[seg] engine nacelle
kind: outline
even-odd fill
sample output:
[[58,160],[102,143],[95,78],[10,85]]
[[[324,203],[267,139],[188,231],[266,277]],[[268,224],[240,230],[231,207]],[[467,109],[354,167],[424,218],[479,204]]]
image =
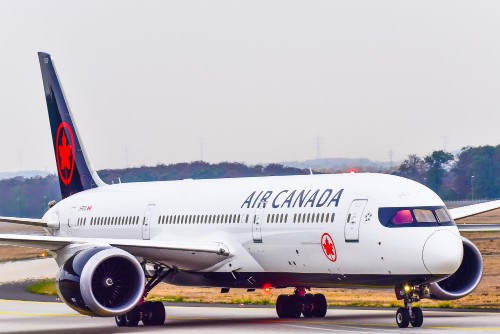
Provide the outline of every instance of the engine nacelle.
[[483,267],[483,260],[480,252],[476,246],[469,240],[463,237],[462,237],[464,252],[462,262],[459,268],[455,273],[443,280],[430,285],[431,299],[446,300],[452,300],[461,298],[471,293],[479,284],[482,277]]
[[145,276],[142,268],[138,261],[130,254],[120,249],[111,247],[95,247],[79,251],[69,258],[60,269],[56,279],[56,288],[61,299],[69,306],[78,312],[85,315],[106,317],[119,315],[128,312],[136,306],[143,296],[145,284]]

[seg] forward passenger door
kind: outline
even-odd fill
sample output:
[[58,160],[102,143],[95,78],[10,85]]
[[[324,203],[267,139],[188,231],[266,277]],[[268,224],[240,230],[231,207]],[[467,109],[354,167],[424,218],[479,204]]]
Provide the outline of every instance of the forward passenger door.
[[357,199],[352,202],[349,210],[345,224],[345,242],[355,242],[359,241],[359,229],[364,209],[367,203],[367,199]]

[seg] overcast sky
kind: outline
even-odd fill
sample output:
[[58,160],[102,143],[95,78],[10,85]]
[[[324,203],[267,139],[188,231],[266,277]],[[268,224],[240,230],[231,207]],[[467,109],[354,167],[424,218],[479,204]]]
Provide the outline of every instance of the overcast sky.
[[321,137],[321,157],[365,157],[388,162],[390,149],[394,152],[394,160],[400,160],[413,153],[424,155],[438,149],[457,150],[466,145],[498,145],[500,141],[500,1],[268,1],[34,1],[0,0],[0,171],[39,169],[56,170],[38,60],[36,51],[51,53],[84,142],[95,165],[99,169],[197,160],[201,158],[208,161],[270,162],[316,158],[316,137]]

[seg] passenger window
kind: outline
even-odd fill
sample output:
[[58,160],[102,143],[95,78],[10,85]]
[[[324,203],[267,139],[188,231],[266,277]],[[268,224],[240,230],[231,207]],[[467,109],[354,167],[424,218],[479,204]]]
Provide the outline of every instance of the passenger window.
[[312,223],[316,222],[315,221],[315,214],[312,214]]
[[399,210],[392,219],[392,222],[397,225],[405,224],[409,224],[413,222],[413,218],[412,214],[410,210]]

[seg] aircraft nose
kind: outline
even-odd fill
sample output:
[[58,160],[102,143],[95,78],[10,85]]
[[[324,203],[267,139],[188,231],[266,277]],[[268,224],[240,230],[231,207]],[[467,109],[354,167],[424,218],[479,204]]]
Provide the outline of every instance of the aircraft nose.
[[450,275],[457,271],[461,264],[463,256],[463,247],[462,240],[457,236],[451,232],[446,230],[438,230],[432,234],[426,241],[423,248],[422,254],[424,265],[429,272],[434,275]]

